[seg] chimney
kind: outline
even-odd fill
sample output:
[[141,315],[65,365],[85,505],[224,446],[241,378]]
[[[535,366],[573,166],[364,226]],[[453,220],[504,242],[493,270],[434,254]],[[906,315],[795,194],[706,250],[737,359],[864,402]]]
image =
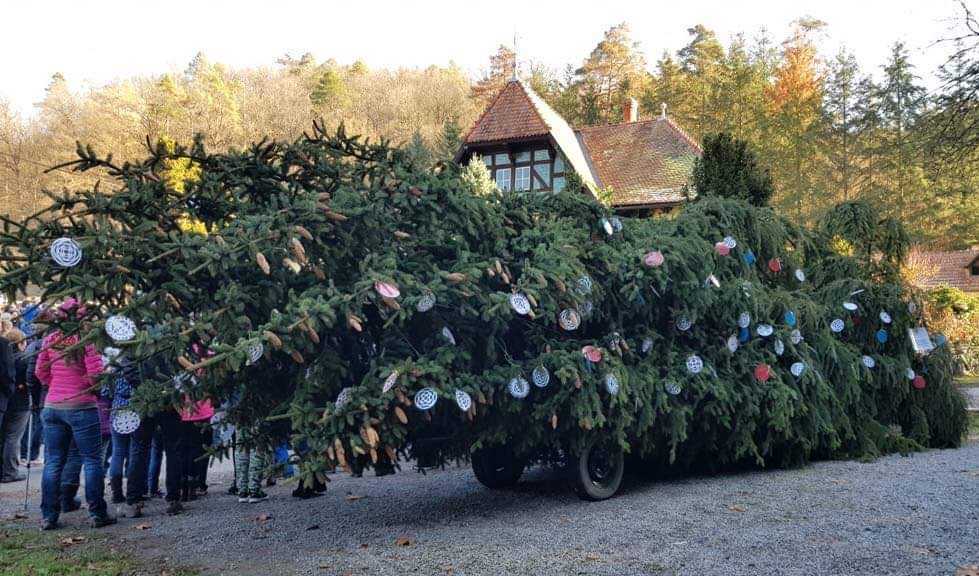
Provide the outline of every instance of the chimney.
[[635,122],[639,120],[639,106],[638,101],[634,98],[630,97],[626,102],[623,113],[623,122]]

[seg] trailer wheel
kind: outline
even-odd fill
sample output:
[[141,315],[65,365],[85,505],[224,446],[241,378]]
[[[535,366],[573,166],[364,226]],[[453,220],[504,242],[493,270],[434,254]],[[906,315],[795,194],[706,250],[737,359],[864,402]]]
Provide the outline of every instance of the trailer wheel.
[[599,501],[612,497],[619,490],[624,474],[624,454],[622,448],[604,439],[593,437],[580,455],[571,457],[570,470],[574,490],[581,499],[592,501]]
[[514,455],[513,451],[504,445],[477,450],[472,453],[472,462],[473,470],[478,481],[488,488],[495,489],[509,487],[516,484],[524,471],[525,463]]

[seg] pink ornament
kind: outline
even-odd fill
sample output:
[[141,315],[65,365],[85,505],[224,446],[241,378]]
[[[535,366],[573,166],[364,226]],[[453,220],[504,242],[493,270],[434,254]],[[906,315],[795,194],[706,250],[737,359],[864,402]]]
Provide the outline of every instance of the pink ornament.
[[397,286],[391,283],[377,281],[374,283],[374,287],[377,293],[386,298],[397,298],[400,296],[400,292]]
[[582,348],[582,353],[586,359],[593,363],[597,363],[601,361],[603,356],[601,348],[589,345]]
[[771,369],[768,365],[764,363],[760,363],[755,367],[754,372],[754,378],[760,382],[766,382],[770,379],[771,375]]
[[657,267],[661,266],[664,262],[664,257],[662,253],[658,250],[654,250],[649,252],[645,254],[643,259],[644,263],[647,267]]
[[914,377],[912,383],[915,388],[920,390],[926,388],[926,382],[924,378],[919,374]]
[[722,256],[727,256],[730,252],[730,247],[723,242],[717,242],[714,246],[716,253]]
[[769,260],[768,265],[769,270],[774,273],[779,273],[782,269],[782,264],[780,259],[776,257]]

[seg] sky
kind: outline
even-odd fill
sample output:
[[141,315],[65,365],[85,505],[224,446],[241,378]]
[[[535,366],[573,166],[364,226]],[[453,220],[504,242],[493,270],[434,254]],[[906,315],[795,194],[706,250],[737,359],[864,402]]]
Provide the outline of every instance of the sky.
[[[24,115],[31,115],[53,73],[61,72],[75,91],[100,86],[122,77],[155,75],[183,69],[196,53],[235,67],[274,66],[279,56],[312,53],[319,61],[331,58],[345,64],[361,58],[371,67],[418,67],[455,63],[475,77],[486,67],[489,55],[501,44],[511,45],[516,33],[519,60],[539,62],[559,70],[569,63],[580,64],[610,26],[627,21],[651,65],[666,51],[674,52],[688,42],[688,28],[699,22],[714,30],[725,43],[739,31],[752,38],[764,28],[776,42],[787,37],[793,20],[808,15],[828,23],[817,41],[823,56],[832,56],[843,45],[853,52],[865,70],[879,70],[895,40],[904,40],[925,86],[935,87],[934,73],[948,49],[933,42],[948,35],[962,12],[955,0],[728,0],[558,1],[496,0],[472,1],[380,0],[308,1],[286,0],[169,0],[165,2],[102,0],[83,2],[72,0],[5,0],[0,8],[5,23],[0,32],[0,95]],[[974,11],[979,0],[966,0]]]

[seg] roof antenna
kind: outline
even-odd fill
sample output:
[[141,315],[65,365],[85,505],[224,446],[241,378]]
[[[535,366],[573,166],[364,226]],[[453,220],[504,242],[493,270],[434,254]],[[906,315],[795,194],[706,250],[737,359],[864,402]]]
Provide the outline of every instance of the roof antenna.
[[662,104],[661,102],[661,118],[666,120],[667,116],[667,105],[664,101]]

